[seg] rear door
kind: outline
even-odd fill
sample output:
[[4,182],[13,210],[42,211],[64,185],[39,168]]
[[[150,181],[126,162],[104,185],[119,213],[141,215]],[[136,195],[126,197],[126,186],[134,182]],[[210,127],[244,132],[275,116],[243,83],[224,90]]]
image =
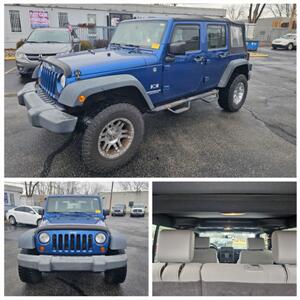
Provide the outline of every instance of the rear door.
[[205,65],[205,89],[211,89],[216,88],[223,73],[225,69],[229,62],[229,45],[228,40],[229,36],[228,27],[226,23],[222,22],[218,23],[218,22],[214,23],[210,22],[204,22],[203,25],[205,28],[205,45],[206,55],[207,59]]
[[202,53],[200,46],[200,22],[175,22],[170,37],[169,43],[184,42],[186,43],[185,49],[186,51],[184,55],[175,55],[174,60],[170,62],[164,62],[163,79],[163,86],[164,100],[169,100],[182,97],[196,93],[201,90],[201,75],[203,72],[203,66],[199,59],[201,57]]

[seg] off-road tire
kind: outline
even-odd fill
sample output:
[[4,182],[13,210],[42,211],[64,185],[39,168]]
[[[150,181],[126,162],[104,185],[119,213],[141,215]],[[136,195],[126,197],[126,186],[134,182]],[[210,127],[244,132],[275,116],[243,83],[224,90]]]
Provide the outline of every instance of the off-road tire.
[[119,284],[124,282],[126,278],[127,272],[127,264],[126,266],[119,268],[108,270],[105,271],[105,281],[110,284]]
[[[231,112],[236,112],[241,108],[245,101],[247,96],[248,86],[248,82],[246,77],[244,74],[240,74],[236,76],[232,78],[231,78],[226,87],[219,90],[219,97],[218,102],[221,108],[222,108],[226,111]],[[233,101],[233,93],[236,86],[239,82],[243,82],[244,86],[244,94],[242,99],[238,105],[236,105]]]
[[41,281],[42,279],[42,274],[40,271],[28,268],[23,268],[25,267],[18,266],[18,269],[19,277],[21,281],[26,283],[35,284]]
[[10,224],[11,225],[16,226],[14,225],[18,225],[17,224],[16,220],[14,216],[10,216],[8,220]]
[[292,49],[293,51],[294,47],[293,43],[289,43],[287,46],[287,50],[291,51]]
[[[135,106],[125,103],[118,104],[112,105],[100,112],[90,121],[84,133],[82,141],[82,158],[85,165],[91,170],[96,173],[109,171],[120,167],[124,165],[134,156],[143,140],[144,130],[144,122],[142,114]],[[100,133],[102,130],[108,123],[117,118],[126,118],[132,123],[134,130],[134,136],[130,146],[121,156],[113,159],[109,159],[101,155],[98,149],[98,141]]]

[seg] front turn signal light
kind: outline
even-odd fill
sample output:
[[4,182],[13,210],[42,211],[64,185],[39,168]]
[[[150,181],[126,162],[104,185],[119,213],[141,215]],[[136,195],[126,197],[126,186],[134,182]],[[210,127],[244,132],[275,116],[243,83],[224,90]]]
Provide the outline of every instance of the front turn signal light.
[[78,98],[78,99],[80,103],[84,103],[86,99],[87,98],[83,95],[80,95]]

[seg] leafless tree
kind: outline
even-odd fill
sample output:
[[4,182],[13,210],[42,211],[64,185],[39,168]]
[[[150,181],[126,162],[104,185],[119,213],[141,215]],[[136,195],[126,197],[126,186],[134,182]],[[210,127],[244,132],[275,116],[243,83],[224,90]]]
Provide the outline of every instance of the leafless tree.
[[146,182],[120,182],[120,185],[124,191],[133,191],[135,192],[148,191],[148,183]]
[[272,13],[274,17],[290,17],[292,12],[293,6],[293,4],[269,4],[268,6],[267,4],[267,9]]
[[28,198],[33,196],[35,190],[39,183],[40,182],[35,182],[35,183],[31,181],[30,182],[26,182],[24,183],[25,185],[25,189],[26,197],[28,197]]
[[245,13],[246,9],[245,5],[236,5],[232,4],[234,5],[228,5],[227,8],[227,15],[229,19],[234,21],[235,20],[239,20],[244,18],[245,17]]
[[255,7],[253,7],[253,4],[250,4],[249,8],[248,17],[248,23],[257,23],[257,22],[261,16],[266,6],[266,4],[255,4]]

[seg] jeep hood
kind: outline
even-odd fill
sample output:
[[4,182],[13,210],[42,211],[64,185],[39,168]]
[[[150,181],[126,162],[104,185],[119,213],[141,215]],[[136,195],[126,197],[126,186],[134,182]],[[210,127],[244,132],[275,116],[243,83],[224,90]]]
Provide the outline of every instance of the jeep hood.
[[71,46],[70,44],[60,43],[24,43],[17,51],[21,53],[34,54],[54,54],[67,52],[71,51]]
[[87,51],[75,53],[74,54],[61,56],[58,59],[69,66],[72,71],[73,75],[75,71],[79,70],[81,76],[85,76],[95,74],[99,74],[106,73],[106,74],[123,71],[124,70],[137,68],[158,63],[158,59],[155,54],[149,53],[136,52],[125,50],[101,50],[96,51],[93,53]]
[[79,216],[75,214],[58,214],[51,216],[47,216],[47,218],[43,219],[42,226],[59,225],[66,224],[70,225],[71,224],[93,225],[106,226],[104,221],[98,216],[94,214]]

